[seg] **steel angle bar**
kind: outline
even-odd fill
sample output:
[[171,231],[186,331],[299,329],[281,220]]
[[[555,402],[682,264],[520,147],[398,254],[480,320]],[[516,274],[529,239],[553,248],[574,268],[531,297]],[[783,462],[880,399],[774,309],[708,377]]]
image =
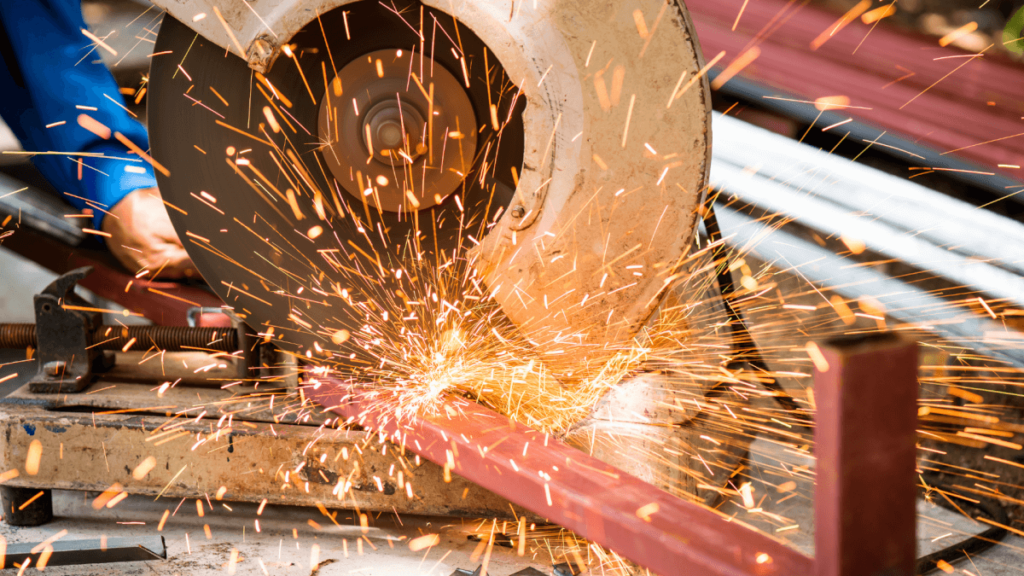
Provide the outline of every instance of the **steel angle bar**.
[[[797,270],[814,285],[852,299],[867,295],[877,298],[886,308],[887,315],[905,323],[928,326],[937,333],[962,345],[1006,360],[1017,366],[1024,366],[1024,352],[1017,343],[1021,337],[1019,333],[985,317],[966,315],[940,298],[922,289],[866,267],[854,267],[831,251],[782,230],[773,230],[753,218],[725,207],[719,207],[716,211],[724,236],[729,244],[735,246],[751,245],[751,254],[762,260]],[[995,334],[1003,334],[1003,340],[988,337]]]
[[795,576],[812,574],[813,560],[769,537],[697,505],[682,500],[547,435],[517,423],[485,407],[461,398],[447,398],[438,412],[397,420],[393,414],[398,399],[394,392],[358,388],[330,379],[304,389],[307,396],[350,422],[388,435],[394,442],[535,513],[660,574],[769,575]]
[[[1012,262],[1024,243],[1024,226],[1010,220],[981,212],[964,203],[959,203],[959,212],[934,212],[925,221],[912,216],[928,205],[923,197],[908,198],[907,190],[920,193],[921,187],[870,168],[832,157],[809,146],[782,144],[779,137],[731,118],[719,117],[716,128],[722,127],[727,144],[747,137],[756,139],[773,153],[757,157],[763,166],[757,174],[750,174],[748,168],[726,161],[713,161],[710,180],[718,187],[757,207],[792,218],[798,223],[826,234],[847,235],[864,241],[867,249],[945,278],[954,284],[974,287],[988,294],[1024,306],[1024,279],[1017,264],[1004,265],[1016,269],[1006,270],[1001,262]],[[904,209],[894,214],[881,207],[898,200],[904,200]],[[958,205],[947,198],[944,204]],[[992,242],[996,236],[1003,242]]]

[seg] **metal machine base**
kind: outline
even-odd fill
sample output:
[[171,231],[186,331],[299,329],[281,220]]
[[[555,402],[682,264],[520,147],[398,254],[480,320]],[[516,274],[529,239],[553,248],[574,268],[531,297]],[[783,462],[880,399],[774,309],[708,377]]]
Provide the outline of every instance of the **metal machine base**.
[[[6,520],[13,525],[39,525],[52,519],[49,489],[99,492],[94,508],[117,506],[122,492],[180,499],[186,497],[332,508],[351,508],[363,512],[503,518],[523,513],[521,509],[457,476],[444,474],[442,468],[368,432],[325,427],[323,417],[301,409],[297,397],[288,405],[286,395],[277,396],[273,411],[269,409],[269,396],[247,385],[228,388],[180,384],[158,396],[152,384],[99,381],[83,394],[36,394],[23,387],[0,402],[0,470],[17,470],[1,486]],[[33,441],[43,448],[36,464],[27,463]],[[18,508],[40,491],[44,493],[22,509]]]

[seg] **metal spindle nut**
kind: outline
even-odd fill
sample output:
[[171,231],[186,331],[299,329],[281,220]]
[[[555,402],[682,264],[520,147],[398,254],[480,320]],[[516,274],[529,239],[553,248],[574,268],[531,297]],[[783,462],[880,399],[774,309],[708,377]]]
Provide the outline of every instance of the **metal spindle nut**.
[[275,45],[267,35],[261,35],[254,40],[249,46],[245,55],[250,67],[254,69],[265,71],[269,66],[270,61],[276,49]]

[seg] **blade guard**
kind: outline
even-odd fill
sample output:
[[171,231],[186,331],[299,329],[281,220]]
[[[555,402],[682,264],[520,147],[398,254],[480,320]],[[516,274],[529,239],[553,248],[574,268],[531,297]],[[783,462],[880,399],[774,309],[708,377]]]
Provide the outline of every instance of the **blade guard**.
[[477,266],[502,309],[535,346],[546,366],[564,383],[577,382],[598,372],[611,358],[629,348],[630,341],[656,309],[693,241],[697,212],[705,192],[711,152],[710,93],[706,79],[699,76],[704,63],[686,8],[681,2],[644,1],[546,2],[535,11],[524,10],[509,24],[507,3],[462,3],[454,14],[487,41],[512,75],[526,76],[522,85],[529,104],[525,114],[526,152],[516,200],[476,251]]

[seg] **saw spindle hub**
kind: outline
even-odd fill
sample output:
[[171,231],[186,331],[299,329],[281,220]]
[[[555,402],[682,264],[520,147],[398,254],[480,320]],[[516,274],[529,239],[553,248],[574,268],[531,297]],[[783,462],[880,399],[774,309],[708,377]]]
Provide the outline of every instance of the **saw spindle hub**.
[[422,210],[439,204],[460,187],[474,160],[477,144],[477,122],[473,102],[454,74],[438,62],[422,58],[416,53],[396,48],[370,52],[347,63],[328,86],[319,111],[319,136],[325,145],[323,153],[330,170],[346,191],[361,202],[365,201],[382,210],[393,212]]

